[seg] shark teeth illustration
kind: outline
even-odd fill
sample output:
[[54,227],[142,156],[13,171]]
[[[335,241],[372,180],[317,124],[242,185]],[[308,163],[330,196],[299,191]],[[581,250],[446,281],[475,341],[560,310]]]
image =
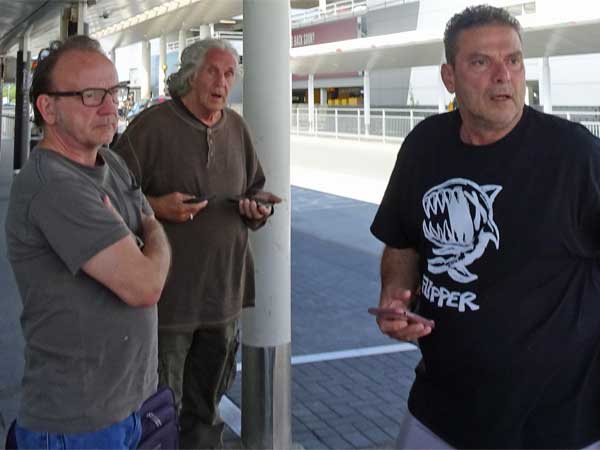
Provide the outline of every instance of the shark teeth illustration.
[[422,203],[425,216],[422,226],[424,236],[434,245],[433,252],[436,257],[429,259],[428,264],[429,270],[433,273],[440,273],[447,272],[450,277],[456,281],[465,283],[477,279],[477,275],[471,273],[466,267],[481,256],[490,241],[494,243],[496,248],[499,248],[499,230],[493,219],[492,203],[503,187],[495,185],[486,185],[482,186],[465,179],[451,179],[431,189],[424,195]]

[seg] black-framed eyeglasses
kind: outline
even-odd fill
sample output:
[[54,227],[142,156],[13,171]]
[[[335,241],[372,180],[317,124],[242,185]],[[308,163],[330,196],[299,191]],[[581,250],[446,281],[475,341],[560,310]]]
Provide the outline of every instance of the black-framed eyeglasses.
[[118,104],[121,99],[127,98],[129,91],[129,87],[124,84],[119,84],[107,89],[101,88],[89,88],[78,91],[52,92],[46,92],[45,95],[60,97],[69,97],[80,96],[83,105],[91,107],[101,106],[107,94],[110,94],[114,103]]

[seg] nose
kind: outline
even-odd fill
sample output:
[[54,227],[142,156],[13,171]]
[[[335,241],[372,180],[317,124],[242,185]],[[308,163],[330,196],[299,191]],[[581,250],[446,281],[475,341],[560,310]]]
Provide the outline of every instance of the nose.
[[495,65],[493,74],[494,82],[498,83],[502,83],[507,82],[511,79],[511,74],[509,68],[505,62],[497,62]]
[[118,106],[114,101],[112,95],[109,94],[111,93],[106,93],[102,102],[100,106],[99,107],[99,113],[104,114],[116,114],[118,110]]
[[226,86],[227,82],[226,81],[226,77],[225,72],[220,72],[216,77],[216,83],[218,87]]

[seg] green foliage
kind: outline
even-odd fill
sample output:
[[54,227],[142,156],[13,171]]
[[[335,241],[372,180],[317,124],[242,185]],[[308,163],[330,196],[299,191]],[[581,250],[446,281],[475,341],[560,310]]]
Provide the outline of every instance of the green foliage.
[[12,83],[8,84],[4,84],[2,92],[2,96],[3,100],[6,99],[9,103],[14,104],[16,99],[16,85]]

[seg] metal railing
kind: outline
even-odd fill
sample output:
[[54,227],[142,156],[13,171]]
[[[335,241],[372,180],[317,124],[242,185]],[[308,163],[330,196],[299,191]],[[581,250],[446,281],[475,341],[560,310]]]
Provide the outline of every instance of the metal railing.
[[[386,141],[400,141],[422,120],[427,117],[438,113],[437,109],[429,108],[423,109],[411,108],[386,109],[372,108],[370,112],[370,120],[367,125],[364,109],[360,108],[343,108],[315,107],[315,113],[312,121],[309,115],[308,107],[293,105],[291,113],[291,132],[297,134],[354,139],[370,139]],[[554,114],[572,121],[580,123],[591,131],[595,136],[600,137],[600,112],[566,111],[556,111]]]
[[418,123],[425,118],[438,113],[438,109],[390,109],[372,108],[370,112],[370,119],[367,124],[364,109],[358,108],[315,108],[314,120],[310,120],[308,108],[304,106],[293,106],[291,114],[291,132],[297,134],[307,134],[317,136],[329,136],[337,138],[364,139],[372,139],[386,141],[401,141],[414,127]]
[[600,137],[600,121],[594,122],[586,121],[582,121],[579,123],[589,129],[591,133],[598,137]]
[[[370,112],[370,123],[366,124],[364,109],[360,108],[331,108],[325,107],[315,108],[315,114],[312,122],[309,117],[308,106],[291,106],[291,132],[297,134],[356,139],[372,139],[386,141],[401,141],[420,121],[429,116],[437,114],[439,110],[430,108],[422,109],[399,108],[395,109],[372,108]],[[600,138],[600,112],[574,111],[554,111],[555,115],[577,122],[589,129],[591,133]],[[14,112],[3,112],[1,119],[2,139],[13,139],[15,123]],[[229,105],[241,114],[243,109],[241,104]]]
[[14,113],[10,114],[11,113],[2,113],[1,120],[1,139],[14,139],[14,132],[15,122]]
[[563,110],[557,110],[553,111],[553,114],[566,119],[572,121],[579,123],[589,129],[591,133],[600,138],[600,113],[596,107],[596,111],[585,111]]
[[368,10],[372,10],[390,7],[396,5],[414,2],[419,0],[342,0],[327,4],[325,10],[316,7],[293,12],[290,15],[292,29],[316,23],[342,19],[348,17],[364,15]]

